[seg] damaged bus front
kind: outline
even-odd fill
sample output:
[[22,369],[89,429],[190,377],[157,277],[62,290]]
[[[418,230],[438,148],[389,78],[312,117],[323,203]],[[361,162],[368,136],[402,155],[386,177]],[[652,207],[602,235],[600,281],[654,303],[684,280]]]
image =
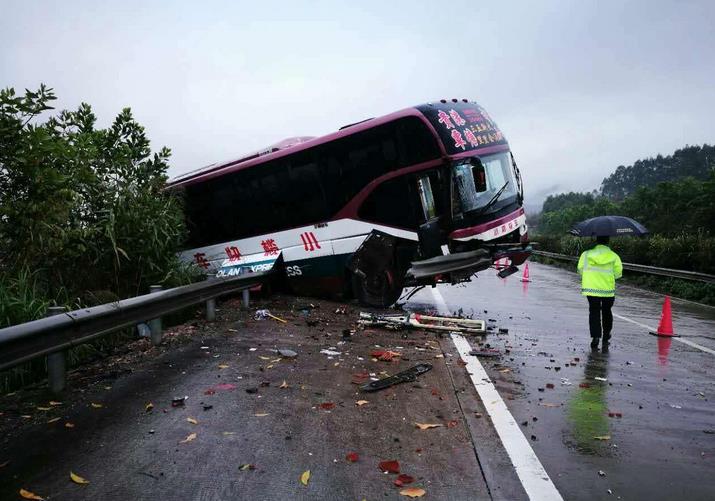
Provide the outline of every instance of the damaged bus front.
[[[464,100],[443,101],[416,107],[434,129],[444,151],[443,163],[438,168],[426,170],[417,176],[416,181],[421,222],[417,229],[418,243],[415,255],[409,251],[401,253],[399,240],[388,235],[371,235],[354,256],[353,265],[354,272],[373,278],[374,293],[370,302],[377,304],[381,295],[389,302],[389,294],[379,293],[380,287],[388,293],[390,280],[398,282],[396,288],[443,283],[456,283],[470,279],[473,274],[491,267],[495,261],[504,259],[509,264],[498,273],[503,277],[513,274],[530,255],[525,212],[523,208],[523,187],[520,173],[505,137],[485,110],[475,103]],[[399,260],[402,253],[413,257],[409,264]],[[386,269],[389,274],[380,281],[381,270]],[[401,283],[390,276],[404,277]]]

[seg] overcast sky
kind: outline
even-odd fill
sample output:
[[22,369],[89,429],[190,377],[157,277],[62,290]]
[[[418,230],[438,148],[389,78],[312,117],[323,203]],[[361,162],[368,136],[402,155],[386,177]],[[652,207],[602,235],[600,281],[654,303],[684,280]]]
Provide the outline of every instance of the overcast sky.
[[92,105],[104,126],[126,105],[145,126],[155,148],[165,145],[173,150],[170,174],[175,175],[216,161],[233,158],[291,136],[326,134],[346,124],[425,102],[451,97],[475,99],[489,111],[509,140],[524,177],[528,204],[553,191],[594,189],[616,166],[659,153],[666,154],[686,144],[715,143],[715,1],[623,1],[423,2],[372,1],[236,2],[102,2],[3,1],[0,10],[0,87],[35,88],[42,82],[56,89],[60,108],[75,108],[82,100]]

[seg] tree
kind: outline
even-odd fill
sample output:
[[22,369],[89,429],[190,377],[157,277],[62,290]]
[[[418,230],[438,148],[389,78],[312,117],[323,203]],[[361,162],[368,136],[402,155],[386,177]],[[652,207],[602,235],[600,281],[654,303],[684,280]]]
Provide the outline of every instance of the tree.
[[16,270],[29,270],[37,276],[47,296],[86,297],[99,290],[109,290],[121,297],[135,295],[145,289],[150,282],[161,282],[178,271],[176,253],[185,235],[180,199],[164,191],[170,151],[165,147],[153,154],[144,128],[134,120],[129,108],[123,109],[108,129],[96,129],[96,118],[88,104],[82,103],[76,111],[64,111],[42,120],[52,109],[53,90],[42,85],[37,91],[27,91],[19,97],[11,87],[0,92],[0,274],[11,274]]

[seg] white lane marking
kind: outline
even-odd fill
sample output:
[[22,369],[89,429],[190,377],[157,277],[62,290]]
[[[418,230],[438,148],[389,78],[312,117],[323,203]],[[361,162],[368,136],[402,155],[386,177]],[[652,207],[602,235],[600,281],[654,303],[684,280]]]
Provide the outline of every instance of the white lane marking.
[[[673,337],[674,340],[687,345],[708,353],[715,355],[715,350],[708,348],[696,343],[689,340],[678,337]],[[629,322],[644,328],[651,332],[655,332],[656,328],[647,325],[615,313],[613,313],[614,316],[625,321]]]
[[[553,483],[493,384],[477,357],[468,355],[472,348],[467,340],[459,334],[452,333],[451,338],[462,359],[466,362],[466,369],[479,396],[515,469],[516,473],[530,500],[535,501],[558,501],[563,499]],[[436,288],[430,288],[435,301],[441,314],[448,315],[449,311],[442,295]]]

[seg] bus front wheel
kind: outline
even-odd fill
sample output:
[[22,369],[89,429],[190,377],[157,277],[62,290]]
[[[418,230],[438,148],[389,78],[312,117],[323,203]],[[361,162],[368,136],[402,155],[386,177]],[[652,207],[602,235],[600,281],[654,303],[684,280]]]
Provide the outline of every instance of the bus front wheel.
[[403,290],[402,281],[398,276],[394,268],[390,267],[386,267],[380,270],[376,270],[366,273],[359,271],[352,274],[352,287],[354,295],[361,304],[372,307],[379,307],[384,308],[393,305],[399,298]]

